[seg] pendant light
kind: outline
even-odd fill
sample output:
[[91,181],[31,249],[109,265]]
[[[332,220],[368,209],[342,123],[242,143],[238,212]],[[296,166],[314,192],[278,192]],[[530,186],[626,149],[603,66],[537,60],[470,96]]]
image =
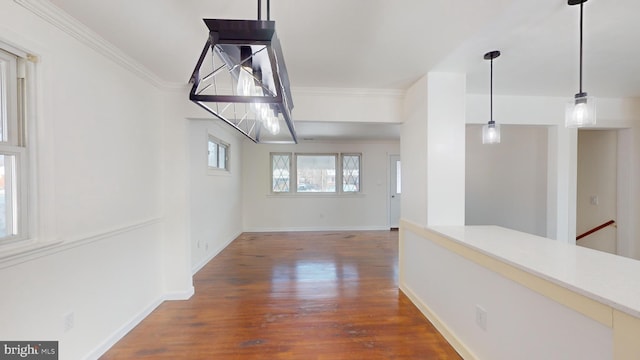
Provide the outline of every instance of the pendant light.
[[275,31],[275,22],[270,19],[270,0],[266,1],[267,21],[262,20],[262,0],[258,0],[258,20],[203,19],[209,31],[207,38],[190,80],[192,86],[188,98],[209,113],[231,126],[255,143],[297,143],[297,137],[291,113],[293,105],[289,79],[280,42]]
[[583,127],[594,126],[596,123],[596,102],[594,97],[589,97],[582,87],[583,57],[583,11],[584,3],[588,0],[568,0],[568,6],[580,5],[580,53],[579,76],[579,91],[572,99],[567,102],[565,113],[565,123],[566,127]]
[[499,57],[501,53],[498,50],[489,52],[484,55],[484,60],[490,60],[491,65],[490,80],[490,120],[487,124],[483,126],[482,136],[482,140],[483,144],[495,144],[500,143],[500,125],[497,125],[493,119],[493,59]]

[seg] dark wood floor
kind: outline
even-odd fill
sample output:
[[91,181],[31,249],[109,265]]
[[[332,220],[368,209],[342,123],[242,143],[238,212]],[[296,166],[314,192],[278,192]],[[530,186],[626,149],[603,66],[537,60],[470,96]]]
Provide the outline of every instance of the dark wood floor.
[[364,232],[245,233],[238,238],[194,277],[196,293],[190,300],[165,302],[106,354],[101,359],[368,359],[462,359],[397,287],[397,254],[398,232],[384,231]]

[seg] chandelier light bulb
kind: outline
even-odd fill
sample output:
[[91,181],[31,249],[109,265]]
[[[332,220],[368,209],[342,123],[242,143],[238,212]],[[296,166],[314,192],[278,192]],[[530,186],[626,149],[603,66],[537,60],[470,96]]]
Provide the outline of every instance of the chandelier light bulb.
[[582,125],[588,117],[588,112],[586,104],[582,103],[580,104],[576,104],[573,111],[573,115],[574,121],[578,124]]
[[255,87],[252,69],[246,66],[242,66],[239,72],[237,87],[237,94],[244,96],[250,96],[254,95],[255,91]]

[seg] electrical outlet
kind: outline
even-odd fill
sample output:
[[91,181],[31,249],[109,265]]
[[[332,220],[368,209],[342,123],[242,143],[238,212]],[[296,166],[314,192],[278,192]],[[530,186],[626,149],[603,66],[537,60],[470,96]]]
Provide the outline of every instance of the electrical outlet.
[[590,204],[593,205],[599,205],[599,199],[597,195],[594,195],[590,197]]
[[67,332],[71,330],[75,325],[75,315],[73,311],[68,313],[63,316],[63,324],[64,332]]
[[478,305],[476,305],[476,324],[482,329],[486,331],[487,329],[487,313],[485,309]]

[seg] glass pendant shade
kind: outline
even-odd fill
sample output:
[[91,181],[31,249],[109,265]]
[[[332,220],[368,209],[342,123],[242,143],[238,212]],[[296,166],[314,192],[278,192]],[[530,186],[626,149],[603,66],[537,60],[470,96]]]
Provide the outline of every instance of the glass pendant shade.
[[495,144],[500,143],[500,125],[495,123],[494,121],[490,121],[489,123],[484,125],[482,131],[482,144]]
[[566,105],[565,116],[565,126],[571,128],[589,127],[596,125],[596,99],[593,97],[589,97],[586,93],[576,94],[574,99],[569,100]]

